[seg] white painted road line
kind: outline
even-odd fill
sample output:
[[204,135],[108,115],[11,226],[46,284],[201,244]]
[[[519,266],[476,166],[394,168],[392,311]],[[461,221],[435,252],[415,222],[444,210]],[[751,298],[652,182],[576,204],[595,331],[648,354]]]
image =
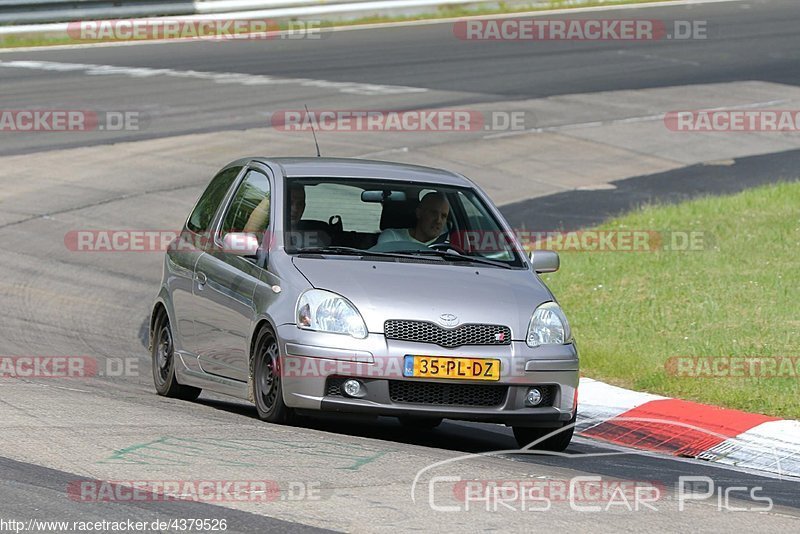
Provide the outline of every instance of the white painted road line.
[[0,67],[62,72],[82,72],[89,76],[118,75],[140,78],[160,76],[206,80],[221,84],[255,85],[293,85],[303,87],[314,87],[334,90],[342,93],[369,96],[390,95],[428,92],[425,88],[352,82],[340,82],[302,78],[287,78],[264,75],[258,75],[238,73],[208,72],[189,70],[161,69],[145,67],[135,67],[39,61],[0,61]]

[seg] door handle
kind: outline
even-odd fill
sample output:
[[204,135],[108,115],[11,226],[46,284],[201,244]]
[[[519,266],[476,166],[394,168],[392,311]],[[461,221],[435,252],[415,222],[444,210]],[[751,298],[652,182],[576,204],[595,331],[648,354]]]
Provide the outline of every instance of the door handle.
[[197,272],[196,274],[196,278],[199,290],[202,290],[205,285],[207,282],[207,276],[202,272]]

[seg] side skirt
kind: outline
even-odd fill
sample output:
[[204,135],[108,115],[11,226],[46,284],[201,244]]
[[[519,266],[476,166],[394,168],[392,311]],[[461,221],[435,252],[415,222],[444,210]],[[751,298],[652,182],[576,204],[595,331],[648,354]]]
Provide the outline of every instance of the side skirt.
[[206,373],[199,370],[190,369],[185,363],[182,354],[179,360],[180,364],[176,366],[176,370],[177,379],[180,384],[192,386],[222,394],[231,396],[245,400],[248,400],[248,383],[239,381]]

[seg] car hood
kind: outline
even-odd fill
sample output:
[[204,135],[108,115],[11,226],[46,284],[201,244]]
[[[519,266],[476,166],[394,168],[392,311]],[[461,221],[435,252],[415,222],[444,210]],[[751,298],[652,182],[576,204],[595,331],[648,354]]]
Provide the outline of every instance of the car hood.
[[315,288],[328,290],[344,296],[357,307],[364,319],[370,332],[383,333],[385,320],[393,319],[420,320],[441,324],[440,316],[447,314],[456,315],[459,324],[476,323],[505,325],[511,328],[513,340],[524,340],[533,310],[541,303],[553,300],[552,294],[532,271],[478,266],[464,266],[386,261],[367,261],[357,257],[321,258],[294,257],[294,264]]

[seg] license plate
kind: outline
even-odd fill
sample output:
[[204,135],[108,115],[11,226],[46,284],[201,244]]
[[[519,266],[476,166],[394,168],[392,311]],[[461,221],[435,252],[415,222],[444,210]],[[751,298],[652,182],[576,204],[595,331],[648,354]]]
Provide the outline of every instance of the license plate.
[[494,359],[484,359],[464,358],[421,356],[405,355],[403,376],[411,377],[474,380],[485,380],[496,381],[500,379],[500,360]]

